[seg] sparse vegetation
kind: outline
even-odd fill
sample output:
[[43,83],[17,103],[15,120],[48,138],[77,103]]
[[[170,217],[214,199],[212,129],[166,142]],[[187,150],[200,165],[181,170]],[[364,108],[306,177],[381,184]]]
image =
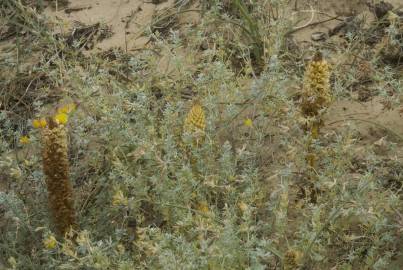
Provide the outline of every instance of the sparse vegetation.
[[[401,118],[402,72],[403,17],[398,6],[381,6],[388,11],[380,13],[377,3],[361,9],[349,20],[342,15],[331,16],[309,1],[262,0],[232,1],[130,1],[136,8],[118,20],[123,30],[123,35],[107,21],[70,24],[60,17],[101,11],[98,6],[77,7],[65,1],[2,0],[0,7],[0,269],[331,269],[400,269],[403,264],[402,243],[403,222],[402,173],[403,122]],[[324,40],[314,41],[297,35],[306,30],[317,32],[322,22],[310,18],[318,13],[334,24]],[[101,46],[116,36],[122,37],[122,42],[107,49]],[[136,19],[143,20],[152,7],[149,24],[138,25]],[[362,15],[363,11],[376,15],[371,19]],[[136,25],[134,35],[130,25]]]

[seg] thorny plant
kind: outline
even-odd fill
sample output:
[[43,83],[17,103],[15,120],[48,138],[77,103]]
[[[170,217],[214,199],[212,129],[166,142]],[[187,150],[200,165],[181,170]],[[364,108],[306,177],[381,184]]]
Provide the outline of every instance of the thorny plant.
[[[315,188],[319,191],[314,204],[300,194],[307,185],[307,144],[312,138],[301,127],[301,110],[292,90],[303,85],[302,63],[291,63],[283,57],[285,34],[291,22],[280,16],[270,39],[266,39],[267,60],[259,75],[245,65],[240,73],[228,58],[228,50],[246,51],[241,32],[234,31],[232,49],[221,37],[229,28],[227,24],[217,25],[217,21],[227,14],[217,14],[217,5],[207,9],[199,25],[186,30],[186,35],[179,36],[172,32],[165,38],[153,34],[153,50],[144,50],[131,54],[117,50],[85,56],[76,48],[64,46],[63,37],[55,37],[46,17],[18,1],[6,0],[11,16],[7,24],[17,28],[19,44],[25,44],[1,54],[0,73],[7,83],[3,84],[0,119],[0,266],[9,269],[330,269],[391,269],[398,264],[402,226],[401,200],[402,188],[399,162],[386,162],[384,156],[378,155],[379,147],[385,147],[391,154],[398,155],[399,142],[386,142],[363,148],[360,141],[360,132],[354,122],[342,129],[332,129],[325,121],[321,138],[312,145],[317,156]],[[78,104],[68,123],[68,159],[75,200],[76,224],[65,238],[57,236],[47,202],[46,173],[42,169],[40,132],[33,131],[33,126],[46,128],[46,122],[40,120],[57,104]],[[355,79],[344,75],[342,58],[334,65],[332,89],[335,101],[352,93],[346,86]],[[374,61],[375,81],[400,90],[403,82],[397,78],[395,69]],[[173,68],[172,72],[159,72],[159,53],[168,51]],[[355,53],[358,37],[350,41],[346,53]],[[254,1],[254,10],[263,8],[264,4],[280,1]],[[17,84],[22,72],[29,84]],[[32,63],[27,60],[34,56],[40,59]],[[16,92],[7,91],[11,85]],[[63,116],[55,120],[64,122]]]

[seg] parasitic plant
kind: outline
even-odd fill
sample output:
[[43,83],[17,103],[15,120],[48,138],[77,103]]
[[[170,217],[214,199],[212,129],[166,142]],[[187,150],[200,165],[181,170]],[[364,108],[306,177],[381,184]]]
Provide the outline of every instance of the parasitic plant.
[[[321,53],[317,52],[309,64],[305,72],[303,86],[301,107],[303,115],[307,118],[310,119],[308,123],[307,129],[310,130],[312,139],[317,139],[319,135],[319,128],[323,125],[322,114],[329,105],[331,101],[330,80],[330,68],[328,62],[323,57]],[[307,159],[310,166],[314,169],[316,156],[312,152],[311,146],[309,146]]]
[[42,129],[42,147],[43,169],[46,179],[49,207],[53,216],[53,219],[56,229],[60,235],[64,236],[70,229],[75,227],[76,224],[73,195],[73,189],[69,179],[69,171],[68,150],[66,129],[65,125],[67,121],[67,114],[61,113],[57,113],[54,117],[50,117],[46,120],[39,120],[39,122],[34,120],[33,124],[34,126]]

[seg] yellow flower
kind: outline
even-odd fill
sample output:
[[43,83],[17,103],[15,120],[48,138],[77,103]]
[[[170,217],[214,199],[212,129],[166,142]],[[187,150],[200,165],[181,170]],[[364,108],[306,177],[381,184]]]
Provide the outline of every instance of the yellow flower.
[[124,245],[120,244],[119,243],[116,247],[117,251],[121,254],[123,254],[125,251],[125,249]]
[[198,203],[197,208],[197,210],[203,213],[204,214],[209,214],[210,212],[209,206],[207,202],[205,201]]
[[68,115],[65,113],[59,113],[54,116],[54,118],[55,122],[60,125],[65,125],[67,123],[68,119]]
[[57,113],[60,114],[68,114],[74,111],[76,107],[77,106],[73,103],[69,103],[57,109]]
[[20,144],[28,144],[30,141],[29,137],[27,136],[21,136],[19,140]]
[[241,211],[244,212],[248,209],[248,205],[242,201],[238,203],[238,206]]
[[244,120],[244,125],[247,127],[252,127],[253,125],[253,121],[249,118],[248,118]]
[[53,235],[49,235],[46,239],[43,240],[43,243],[46,249],[54,249],[56,247],[57,243],[57,241]]
[[32,123],[32,124],[34,128],[42,128],[46,127],[47,123],[45,119],[43,118],[39,119],[34,119]]

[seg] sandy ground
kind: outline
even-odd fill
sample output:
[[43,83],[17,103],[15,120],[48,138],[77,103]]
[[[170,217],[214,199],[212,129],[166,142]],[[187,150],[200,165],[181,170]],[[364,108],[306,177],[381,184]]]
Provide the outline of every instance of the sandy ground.
[[[58,9],[49,6],[45,11],[48,16],[62,23],[67,31],[71,30],[74,26],[75,22],[80,22],[87,25],[91,25],[99,22],[108,25],[113,33],[111,37],[104,40],[96,44],[95,50],[106,50],[118,47],[129,51],[138,49],[145,46],[149,39],[141,34],[151,25],[156,15],[175,10],[180,7],[175,4],[175,0],[156,1],[130,0],[70,0],[69,6]],[[186,14],[186,16],[196,16],[193,14]],[[159,4],[152,4],[155,2],[159,2]]]
[[[160,14],[166,11],[173,10],[179,7],[175,0],[151,0],[149,1],[141,0],[69,0],[69,5],[57,9],[54,7],[48,7],[45,12],[48,16],[62,22],[66,25],[66,29],[70,29],[74,26],[74,22],[81,22],[88,25],[94,24],[99,22],[104,23],[111,27],[113,34],[110,38],[104,40],[96,45],[96,50],[106,50],[111,48],[118,47],[131,50],[141,48],[149,41],[147,37],[142,36],[142,32],[151,24],[156,14]],[[357,14],[361,14],[371,21],[374,17],[369,11],[367,5],[368,0],[323,0],[319,1],[311,0],[296,0],[290,2],[290,12],[292,17],[299,27],[307,24],[321,22],[329,19],[329,21],[299,30],[295,37],[296,41],[301,42],[306,42],[311,40],[312,33],[317,32],[326,32],[338,24],[343,18]],[[187,13],[180,16],[184,19],[197,20],[198,15],[194,13]],[[387,0],[396,8],[403,7],[403,0]],[[331,19],[336,17],[340,16],[336,19]],[[198,6],[197,1],[195,5]]]
[[[326,33],[337,25],[344,18],[355,15],[359,15],[365,18],[368,23],[374,20],[374,15],[370,12],[366,3],[375,1],[361,0],[332,0],[310,1],[311,0],[300,1],[296,0],[297,4],[298,12],[292,11],[292,15],[298,26],[303,26],[310,23],[315,23],[322,22],[322,23],[311,26],[298,31],[294,36],[297,42],[309,42],[313,33],[318,32],[322,32]],[[391,3],[395,8],[403,8],[403,0],[388,0],[387,2]],[[324,22],[326,20],[330,21]]]
[[[376,97],[371,100],[366,102],[360,102],[348,100],[344,100],[336,102],[330,107],[327,113],[325,121],[326,125],[326,130],[337,130],[346,127],[347,125],[351,125],[355,126],[359,134],[360,140],[360,145],[364,147],[376,144],[385,144],[387,141],[402,144],[401,138],[403,137],[403,130],[402,117],[403,113],[400,108],[389,110],[385,109],[384,100],[380,97]],[[380,151],[378,155],[384,155],[387,151],[384,152]]]
[[106,39],[101,42],[96,44],[96,50],[105,50],[116,47],[126,48],[126,44],[130,48],[144,45],[148,40],[143,38],[135,38],[141,33],[139,32],[150,23],[157,6],[150,3],[144,3],[140,0],[99,0],[95,1],[91,0],[71,0],[69,6],[61,9],[57,9],[49,7],[45,11],[47,15],[56,19],[66,26],[67,31],[74,27],[74,22],[79,22],[90,25],[100,22],[109,25],[113,34],[111,38]]

